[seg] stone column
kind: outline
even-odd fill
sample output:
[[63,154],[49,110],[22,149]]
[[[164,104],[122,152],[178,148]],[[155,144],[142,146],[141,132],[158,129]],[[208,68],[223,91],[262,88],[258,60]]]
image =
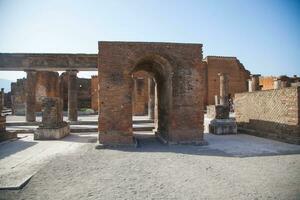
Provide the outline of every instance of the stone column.
[[4,105],[4,88],[1,88],[0,97],[0,115],[1,115]]
[[155,83],[153,79],[154,78],[148,78],[148,115],[150,119],[154,119],[155,107]]
[[36,107],[36,71],[30,70],[28,70],[27,72],[26,70],[27,76],[25,90],[25,99],[26,97],[25,107],[26,121],[28,122],[32,122],[36,121],[36,115],[35,111]]
[[218,74],[220,78],[220,105],[227,106],[228,106],[228,81],[227,74],[221,73]]
[[77,72],[79,71],[73,70],[69,70],[71,71],[67,71],[68,77],[68,117],[69,121],[77,121],[78,115],[77,110],[78,112],[77,103],[78,105],[77,88]]
[[276,78],[274,80],[274,89],[280,89],[281,83],[280,79]]
[[249,81],[249,92],[252,92],[260,90],[259,82],[259,78],[260,74],[255,74],[257,75],[251,75],[251,79]]
[[274,89],[276,89],[285,88],[290,86],[290,82],[289,77],[288,77],[284,75],[280,76],[279,77],[274,79]]

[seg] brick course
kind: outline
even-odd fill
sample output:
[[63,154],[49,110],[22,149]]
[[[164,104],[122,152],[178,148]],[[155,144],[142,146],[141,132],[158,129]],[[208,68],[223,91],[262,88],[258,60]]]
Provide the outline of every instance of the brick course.
[[300,118],[299,120],[300,112],[299,114],[300,96],[300,87],[292,87],[275,90],[269,90],[246,93],[235,94],[235,104],[236,120],[239,128],[244,128],[254,130],[249,132],[250,133],[261,136],[275,139],[287,142],[292,143],[300,144],[300,130],[299,126]]

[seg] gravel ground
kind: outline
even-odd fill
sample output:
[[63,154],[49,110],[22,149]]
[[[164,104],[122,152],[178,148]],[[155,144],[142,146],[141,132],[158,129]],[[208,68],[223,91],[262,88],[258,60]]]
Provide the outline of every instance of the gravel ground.
[[[205,137],[211,144],[207,146],[165,146],[150,138],[141,141],[141,148],[99,149],[95,149],[95,143],[89,143],[82,145],[75,151],[66,155],[60,155],[54,158],[34,175],[30,182],[20,191],[0,191],[0,199],[78,199],[174,199],[300,199],[300,161],[299,146],[291,145],[249,136],[229,136],[228,140],[221,137],[209,135]],[[240,153],[239,148],[245,148],[244,152]],[[264,145],[263,149],[258,149],[260,145]],[[252,144],[245,142],[252,139]],[[221,141],[225,141],[223,149]]]

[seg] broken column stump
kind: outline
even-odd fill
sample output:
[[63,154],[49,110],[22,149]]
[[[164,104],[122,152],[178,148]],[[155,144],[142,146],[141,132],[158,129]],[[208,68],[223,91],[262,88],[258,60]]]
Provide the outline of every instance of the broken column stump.
[[[2,116],[3,101],[0,101],[0,142],[11,139],[16,138],[17,138],[17,134],[15,133],[11,133],[6,131],[6,117],[4,116]],[[2,90],[1,93],[3,92]],[[3,94],[4,96],[4,93]]]
[[213,105],[207,106],[207,117],[213,119],[210,121],[209,128],[209,132],[213,134],[221,135],[230,134],[237,134],[237,126],[235,120],[229,117],[229,111],[230,111],[227,98],[228,96],[227,86],[228,82],[227,75],[222,73],[219,74],[220,78],[220,105]]
[[70,134],[70,128],[68,123],[63,121],[63,115],[62,108],[63,104],[62,99],[61,99],[57,97],[44,97],[42,101],[42,123],[36,130],[34,134],[34,139],[37,140],[46,140],[59,139],[64,137]]

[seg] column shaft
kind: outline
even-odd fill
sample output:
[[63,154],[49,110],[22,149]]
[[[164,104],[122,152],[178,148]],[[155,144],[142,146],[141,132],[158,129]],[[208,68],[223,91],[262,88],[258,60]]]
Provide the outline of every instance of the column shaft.
[[228,82],[227,75],[222,73],[219,73],[220,79],[220,105],[228,106]]
[[68,117],[69,121],[77,121],[78,115],[77,110],[78,110],[77,106],[78,102],[77,89],[77,71],[67,71],[68,75]]
[[150,119],[154,119],[155,107],[155,82],[154,84],[153,78],[148,78],[148,115]]
[[36,121],[36,115],[35,111],[36,107],[36,71],[26,71],[27,73],[26,85],[25,90],[25,96],[26,98],[25,107],[26,121],[28,122],[32,122]]

